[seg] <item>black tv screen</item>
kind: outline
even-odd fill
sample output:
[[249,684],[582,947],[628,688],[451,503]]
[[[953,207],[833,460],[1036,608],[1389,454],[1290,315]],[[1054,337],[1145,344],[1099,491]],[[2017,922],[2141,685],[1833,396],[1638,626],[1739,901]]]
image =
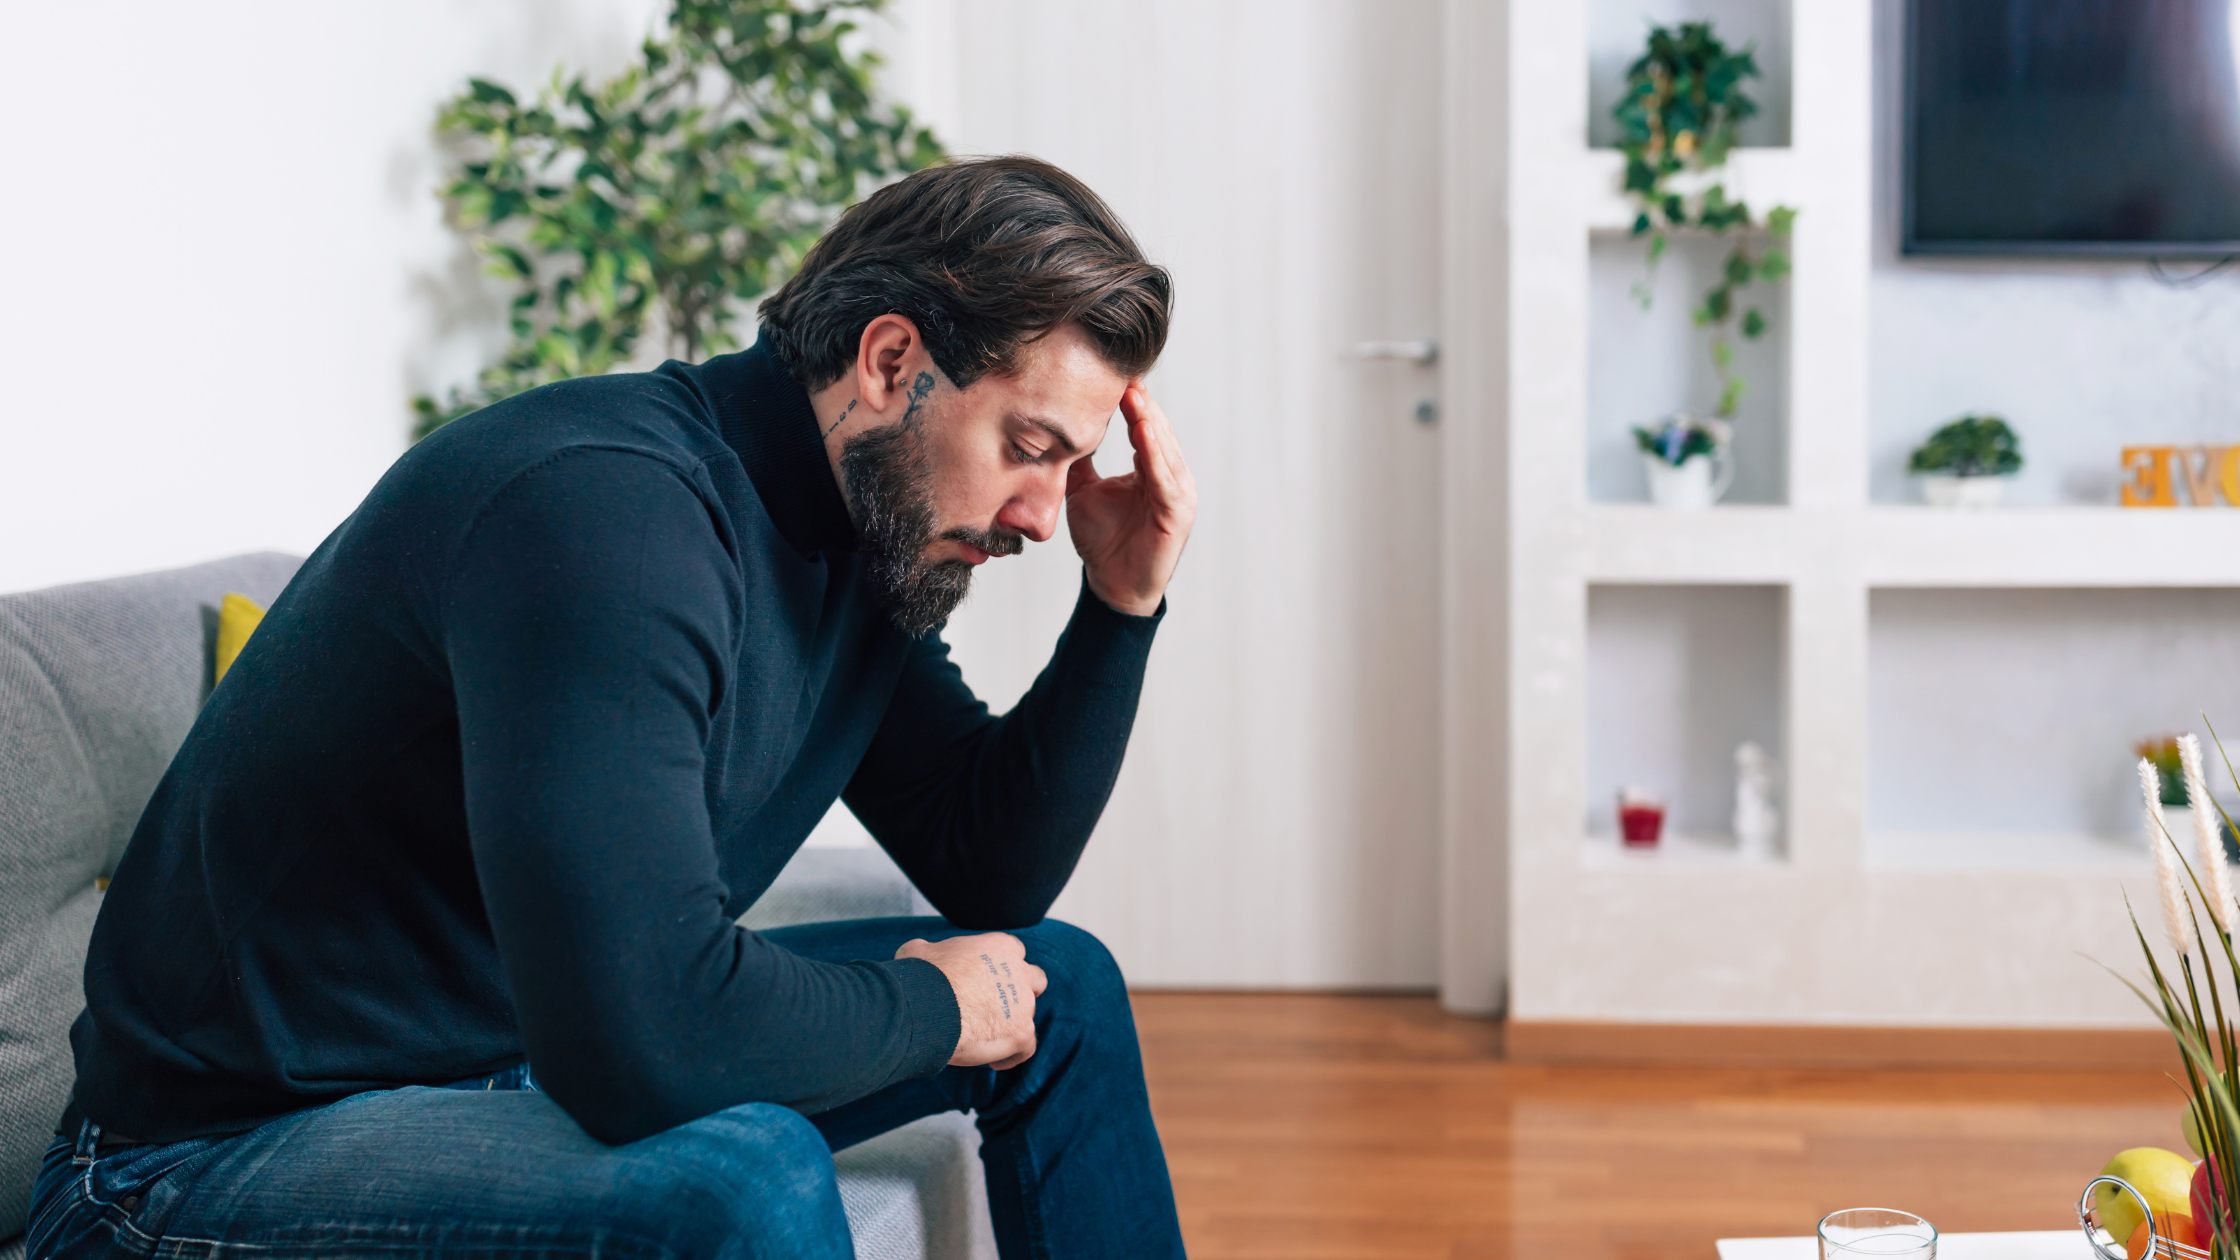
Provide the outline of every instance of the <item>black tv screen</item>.
[[1903,247],[1908,253],[2073,253],[2195,257],[2240,254],[2240,94],[2231,0],[1910,0],[1906,81],[1906,157]]

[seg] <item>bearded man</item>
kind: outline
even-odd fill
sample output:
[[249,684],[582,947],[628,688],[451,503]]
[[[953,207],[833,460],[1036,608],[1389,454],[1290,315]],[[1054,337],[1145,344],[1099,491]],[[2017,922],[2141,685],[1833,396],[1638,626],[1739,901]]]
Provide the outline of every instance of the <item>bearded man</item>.
[[[1116,779],[1165,590],[1195,515],[1195,483],[1142,380],[1167,337],[1171,284],[1092,191],[1048,164],[1011,157],[924,170],[851,209],[769,301],[755,347],[702,364],[549,385],[459,420],[410,451],[300,570],[200,715],[132,837],[91,940],[73,1100],[35,1191],[31,1256],[424,1254],[845,1257],[851,1250],[828,1152],[939,1110],[977,1113],[995,1231],[1005,1258],[1181,1256],[1179,1233],[1120,973],[1093,937],[1042,918],[1072,870]],[[1062,506],[1085,567],[1074,617],[1034,688],[1002,718],[972,697],[937,633],[981,563],[1053,536]],[[757,934],[735,924],[839,797],[944,917],[818,924]],[[1133,472],[1101,478],[1089,460],[1117,408],[1134,450]]]

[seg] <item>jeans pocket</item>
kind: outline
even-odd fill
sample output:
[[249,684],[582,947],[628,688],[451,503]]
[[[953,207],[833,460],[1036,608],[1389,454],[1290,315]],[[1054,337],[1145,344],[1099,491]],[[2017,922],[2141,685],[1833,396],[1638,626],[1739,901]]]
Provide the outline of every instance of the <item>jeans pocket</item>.
[[116,1151],[95,1160],[87,1177],[89,1197],[98,1202],[118,1203],[128,1198],[141,1198],[152,1185],[198,1155],[222,1142],[221,1138],[197,1138],[174,1143],[143,1145]]
[[184,1142],[134,1147],[99,1156],[88,1166],[75,1163],[73,1140],[59,1137],[47,1150],[35,1188],[26,1241],[26,1260],[92,1260],[119,1255],[148,1254],[162,1234],[162,1218],[169,1215],[165,1205],[178,1196],[162,1194],[164,1179],[224,1139],[193,1139]]
[[85,1181],[87,1203],[104,1214],[118,1229],[117,1244],[132,1249],[151,1246],[166,1233],[167,1224],[185,1192],[173,1182],[193,1179],[187,1166],[224,1143],[224,1138],[202,1138],[173,1143],[130,1148],[96,1160]]

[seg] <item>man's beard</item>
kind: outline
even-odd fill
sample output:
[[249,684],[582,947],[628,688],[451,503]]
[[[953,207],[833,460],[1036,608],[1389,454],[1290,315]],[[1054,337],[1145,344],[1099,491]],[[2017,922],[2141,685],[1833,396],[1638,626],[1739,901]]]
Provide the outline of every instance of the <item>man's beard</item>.
[[[884,599],[890,619],[910,636],[922,636],[943,624],[968,593],[974,566],[961,559],[931,561],[924,554],[936,539],[932,467],[920,421],[913,419],[884,426],[848,439],[841,450],[841,471],[871,580]],[[1017,555],[1024,546],[1021,535],[960,527],[943,532],[939,537],[963,541],[994,556]]]

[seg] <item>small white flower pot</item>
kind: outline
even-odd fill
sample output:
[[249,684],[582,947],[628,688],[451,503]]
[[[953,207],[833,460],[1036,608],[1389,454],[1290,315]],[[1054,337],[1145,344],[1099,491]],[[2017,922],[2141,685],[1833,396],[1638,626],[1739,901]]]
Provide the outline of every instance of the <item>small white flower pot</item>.
[[1658,507],[1685,510],[1698,510],[1710,507],[1727,489],[1732,477],[1731,462],[1720,452],[1692,455],[1676,466],[1644,451],[1641,456],[1647,479],[1650,501]]
[[1994,475],[1965,476],[1949,474],[1926,474],[1919,478],[1925,502],[1941,508],[1987,509],[1998,506],[2008,477]]

